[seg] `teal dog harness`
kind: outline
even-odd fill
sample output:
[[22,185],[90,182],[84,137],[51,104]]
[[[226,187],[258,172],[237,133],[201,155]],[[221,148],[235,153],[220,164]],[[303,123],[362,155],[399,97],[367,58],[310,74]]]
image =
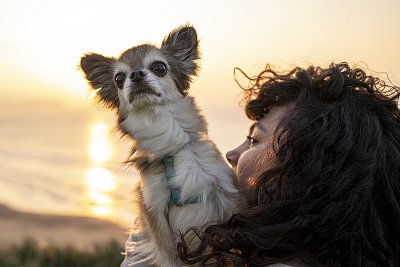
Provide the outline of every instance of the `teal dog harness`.
[[[191,197],[183,201],[180,201],[181,195],[181,188],[179,187],[174,186],[170,186],[170,193],[171,191],[169,202],[168,204],[171,205],[177,206],[179,207],[188,204],[194,204],[199,203],[201,202],[201,198],[196,196]],[[170,180],[176,175],[175,170],[174,164],[174,160],[173,156],[169,155],[167,155],[163,157],[163,163],[164,165],[167,182],[168,183],[170,183]],[[181,149],[186,146],[190,143],[197,140],[191,140],[188,144],[184,145]]]

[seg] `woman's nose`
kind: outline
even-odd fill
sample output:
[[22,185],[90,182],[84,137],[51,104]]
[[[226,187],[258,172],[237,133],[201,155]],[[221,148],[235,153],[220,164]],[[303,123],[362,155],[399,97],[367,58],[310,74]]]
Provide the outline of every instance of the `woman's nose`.
[[228,151],[226,154],[226,158],[229,163],[233,167],[235,167],[236,166],[240,155],[237,150],[238,149],[233,149],[235,150]]

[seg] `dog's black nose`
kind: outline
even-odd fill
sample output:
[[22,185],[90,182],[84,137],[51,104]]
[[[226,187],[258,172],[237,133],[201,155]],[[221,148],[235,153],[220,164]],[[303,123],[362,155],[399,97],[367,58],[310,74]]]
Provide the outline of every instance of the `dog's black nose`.
[[140,70],[139,71],[135,71],[131,72],[130,77],[130,78],[132,81],[137,83],[138,82],[142,81],[143,79],[146,74],[144,71]]

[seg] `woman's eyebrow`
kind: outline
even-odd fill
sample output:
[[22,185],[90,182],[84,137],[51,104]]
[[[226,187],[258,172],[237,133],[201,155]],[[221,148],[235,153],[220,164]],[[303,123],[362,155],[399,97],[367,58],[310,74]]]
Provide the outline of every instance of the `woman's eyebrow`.
[[253,133],[255,128],[259,128],[258,129],[265,132],[266,130],[262,124],[258,121],[256,122],[255,122],[250,126],[249,133],[251,134]]

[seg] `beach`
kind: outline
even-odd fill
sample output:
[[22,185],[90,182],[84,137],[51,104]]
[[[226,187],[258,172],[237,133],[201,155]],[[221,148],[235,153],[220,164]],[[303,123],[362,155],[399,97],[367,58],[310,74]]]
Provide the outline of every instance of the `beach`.
[[95,246],[104,244],[113,240],[123,246],[127,236],[127,229],[109,221],[87,217],[76,216],[54,215],[39,214],[16,211],[4,205],[0,205],[0,248],[5,248],[15,244],[19,244],[28,238],[33,238],[38,243],[40,247],[45,247],[49,245],[56,245],[62,247],[71,246],[79,250],[92,250]]

